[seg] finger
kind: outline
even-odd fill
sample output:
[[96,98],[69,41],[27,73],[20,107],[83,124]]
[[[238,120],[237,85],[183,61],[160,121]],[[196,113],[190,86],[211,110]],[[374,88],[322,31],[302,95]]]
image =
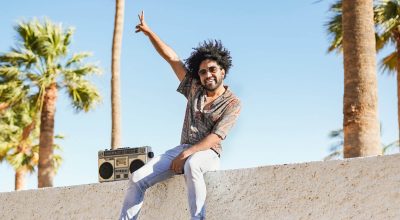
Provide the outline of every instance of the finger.
[[179,166],[174,167],[176,168],[176,172],[179,173],[183,172],[182,171],[181,167]]
[[143,23],[144,19],[144,11],[142,9],[141,16],[141,20]]
[[143,24],[144,16],[144,14],[143,9],[140,15],[138,15],[140,23]]
[[139,14],[138,16],[140,23],[141,25],[142,23],[141,16]]

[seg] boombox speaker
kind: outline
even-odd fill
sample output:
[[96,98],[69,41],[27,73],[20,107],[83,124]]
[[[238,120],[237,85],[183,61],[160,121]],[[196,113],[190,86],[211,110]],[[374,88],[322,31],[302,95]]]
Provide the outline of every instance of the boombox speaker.
[[154,157],[154,154],[149,146],[143,146],[145,147],[131,148],[120,148],[113,150],[106,150],[98,152],[98,174],[99,182],[105,182],[121,180],[127,180],[132,173],[147,163],[150,159]]

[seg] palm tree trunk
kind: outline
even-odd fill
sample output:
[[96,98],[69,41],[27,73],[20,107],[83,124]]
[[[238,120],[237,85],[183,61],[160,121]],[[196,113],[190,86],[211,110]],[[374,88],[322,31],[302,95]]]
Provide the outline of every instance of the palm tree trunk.
[[116,8],[115,17],[113,38],[112,49],[112,75],[111,84],[112,92],[111,96],[112,108],[112,123],[111,146],[113,150],[121,146],[121,122],[120,99],[120,59],[122,40],[123,29],[124,19],[124,0],[116,0]]
[[[20,153],[26,151],[27,146],[28,147],[26,142],[34,128],[35,128],[36,124],[35,120],[33,120],[30,124],[23,128],[21,139],[19,146],[17,147],[17,151]],[[25,184],[25,176],[26,170],[23,166],[25,165],[21,164],[21,168],[17,169],[15,173],[15,190],[21,190],[24,188]]]
[[376,57],[373,12],[373,0],[343,0],[342,8],[343,30],[344,77],[344,107],[343,111],[344,117],[343,125],[344,131],[344,158],[376,155],[380,155],[382,151],[380,145],[380,132],[378,116],[377,86],[376,67]]
[[27,143],[25,143],[29,137],[31,133],[34,129],[36,125],[36,120],[34,119],[33,118],[32,122],[25,127],[23,129],[21,137],[20,146],[24,146],[20,149],[24,149],[26,147],[25,144]]
[[39,155],[38,178],[38,187],[49,187],[53,186],[54,169],[53,164],[53,148],[54,126],[55,107],[57,96],[57,88],[55,83],[52,83],[45,91],[44,99],[43,104],[41,115],[40,133],[39,148]]
[[25,184],[25,173],[26,173],[24,169],[20,169],[15,172],[15,190],[22,190],[24,188]]

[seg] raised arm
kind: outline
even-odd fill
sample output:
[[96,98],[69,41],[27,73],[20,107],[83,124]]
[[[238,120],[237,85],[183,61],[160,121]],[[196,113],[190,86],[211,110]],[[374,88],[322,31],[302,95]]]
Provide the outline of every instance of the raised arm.
[[139,14],[139,19],[140,23],[136,26],[136,33],[141,32],[142,32],[147,36],[148,36],[150,40],[154,47],[161,56],[169,63],[179,80],[180,82],[184,79],[186,72],[185,66],[179,58],[175,51],[161,40],[149,27],[146,23],[144,19],[144,12],[142,11],[140,16]]

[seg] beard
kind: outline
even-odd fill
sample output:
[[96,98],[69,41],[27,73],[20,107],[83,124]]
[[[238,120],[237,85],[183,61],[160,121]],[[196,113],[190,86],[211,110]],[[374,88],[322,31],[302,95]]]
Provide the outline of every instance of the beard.
[[213,81],[214,82],[207,82],[207,80],[205,80],[202,82],[202,86],[206,91],[213,92],[218,88],[221,86],[223,80],[221,79],[216,78],[212,77]]

